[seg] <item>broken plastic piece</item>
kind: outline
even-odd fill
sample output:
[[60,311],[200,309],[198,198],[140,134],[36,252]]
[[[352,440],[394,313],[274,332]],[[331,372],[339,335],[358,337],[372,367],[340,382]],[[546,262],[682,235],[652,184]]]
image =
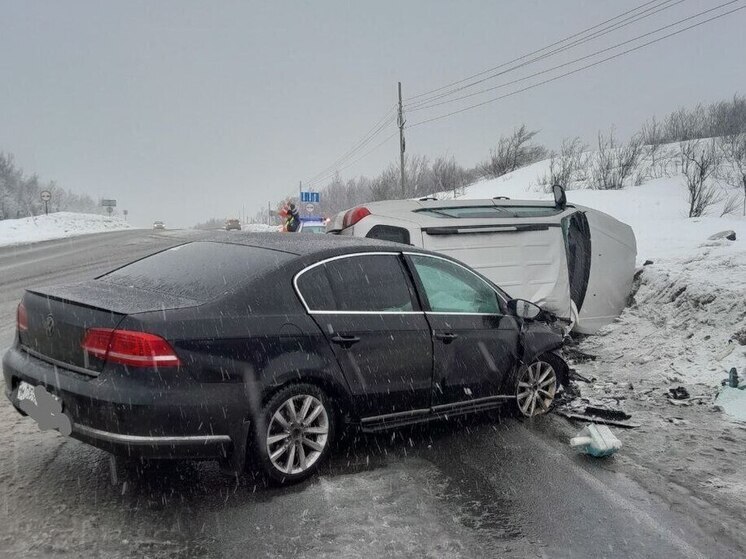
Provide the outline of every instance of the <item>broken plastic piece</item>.
[[576,436],[569,441],[572,448],[580,448],[582,452],[595,457],[602,457],[609,456],[613,454],[622,447],[622,443],[611,431],[608,426],[591,424],[582,429]]
[[679,386],[674,388],[669,389],[670,396],[669,397],[675,400],[684,400],[690,397],[688,390],[684,386]]

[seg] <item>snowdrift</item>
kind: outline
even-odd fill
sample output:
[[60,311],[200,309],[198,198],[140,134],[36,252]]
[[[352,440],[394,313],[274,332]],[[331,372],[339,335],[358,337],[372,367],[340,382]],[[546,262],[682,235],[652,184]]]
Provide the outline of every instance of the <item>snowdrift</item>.
[[130,229],[131,225],[117,217],[109,217],[100,215],[65,212],[59,212],[51,214],[18,219],[0,220],[0,246],[7,246],[23,244],[93,233]]

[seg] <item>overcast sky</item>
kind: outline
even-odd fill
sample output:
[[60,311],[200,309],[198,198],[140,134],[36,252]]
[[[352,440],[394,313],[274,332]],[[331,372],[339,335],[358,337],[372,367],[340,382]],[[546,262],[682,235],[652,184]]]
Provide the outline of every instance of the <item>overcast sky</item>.
[[[299,182],[330,165],[369,130],[396,101],[396,82],[402,80],[405,98],[503,63],[643,4],[645,0],[487,1],[331,1],[283,2],[175,1],[128,2],[0,0],[0,151],[13,153],[22,168],[70,189],[116,200],[140,226],[159,218],[174,226],[189,226],[212,217],[248,215],[296,190]],[[622,137],[632,133],[649,115],[663,115],[679,106],[722,99],[746,92],[746,9],[605,64],[497,102],[407,132],[407,152],[432,156],[451,153],[465,166],[485,158],[499,136],[522,122],[542,131],[537,139],[555,148],[563,137],[577,135],[590,142],[598,129],[614,124]],[[656,15],[526,70],[536,71],[603,48],[727,1],[686,0]],[[343,172],[343,176],[376,174],[399,156],[396,138]],[[410,124],[466,105],[462,102],[406,115]],[[478,102],[532,82],[526,82],[469,100]],[[397,130],[392,123],[380,139]],[[501,77],[503,82],[531,72]]]

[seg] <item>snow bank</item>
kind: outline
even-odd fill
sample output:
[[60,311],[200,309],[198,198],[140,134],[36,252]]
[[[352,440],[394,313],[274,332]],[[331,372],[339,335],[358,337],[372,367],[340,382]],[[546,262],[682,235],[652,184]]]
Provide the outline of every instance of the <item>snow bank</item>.
[[6,246],[30,243],[53,239],[64,238],[85,234],[119,230],[130,229],[131,225],[117,217],[109,217],[100,215],[65,212],[58,212],[50,214],[26,218],[5,220],[0,221],[0,246]]
[[271,225],[256,223],[246,224],[242,226],[242,230],[252,232],[278,232],[279,226],[275,225]]

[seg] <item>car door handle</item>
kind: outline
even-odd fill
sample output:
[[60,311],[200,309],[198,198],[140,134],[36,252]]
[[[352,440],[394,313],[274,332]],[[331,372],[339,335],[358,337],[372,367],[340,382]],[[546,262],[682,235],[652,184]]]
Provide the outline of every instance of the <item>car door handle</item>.
[[345,348],[348,348],[360,341],[360,337],[351,335],[343,335],[337,334],[331,338],[332,342],[341,346]]
[[455,340],[458,336],[459,335],[449,332],[445,333],[436,333],[435,336],[437,339],[441,340],[446,344],[450,343]]

